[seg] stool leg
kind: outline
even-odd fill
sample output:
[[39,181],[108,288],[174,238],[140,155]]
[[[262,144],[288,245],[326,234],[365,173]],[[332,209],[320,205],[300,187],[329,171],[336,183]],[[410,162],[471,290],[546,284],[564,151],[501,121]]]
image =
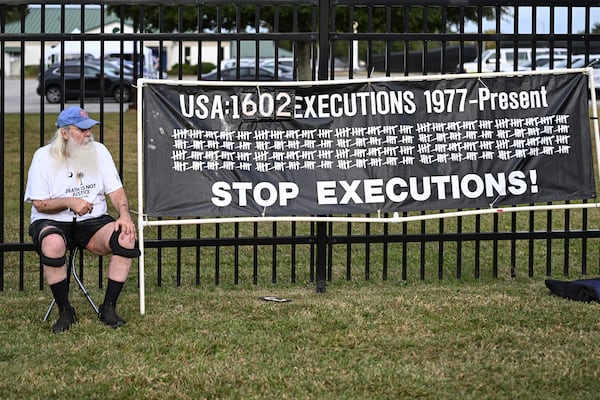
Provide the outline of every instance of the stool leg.
[[[75,256],[73,256],[72,259],[71,265],[72,273],[79,287],[85,296],[97,315],[99,314],[99,310],[98,308],[92,299],[89,292],[88,292],[83,283],[80,279],[77,274],[75,262]],[[73,251],[76,253],[77,249]]]
[[48,318],[56,301],[55,300],[54,298],[53,298],[47,310],[43,319],[43,322],[47,321]]

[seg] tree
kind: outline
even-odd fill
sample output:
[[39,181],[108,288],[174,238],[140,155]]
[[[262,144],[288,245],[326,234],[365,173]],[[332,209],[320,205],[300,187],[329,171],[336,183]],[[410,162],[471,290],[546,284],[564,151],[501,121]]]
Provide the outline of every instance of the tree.
[[[166,6],[132,5],[110,6],[109,11],[116,15],[132,19],[137,27],[148,32],[158,31],[163,32],[243,32],[249,30],[261,30],[289,33],[296,31],[303,32],[316,32],[318,28],[318,10],[314,6],[282,5],[222,5],[204,4],[199,6]],[[489,19],[506,12],[507,7],[452,7],[430,6],[377,6],[364,5],[332,8],[330,27],[337,32],[352,33],[357,25],[357,33],[365,32],[374,33],[388,32],[397,33],[440,33],[466,20],[477,21],[479,17]],[[311,42],[288,42],[282,45],[291,49],[294,44],[299,69],[299,79],[310,79]],[[405,41],[387,43],[371,43],[371,51],[384,51],[388,45],[391,51],[404,49]],[[334,53],[344,52],[344,45],[335,48]],[[413,47],[419,43],[411,43]]]
[[13,22],[20,21],[22,16],[25,17],[29,11],[26,5],[16,6],[8,6],[0,5],[0,18],[4,18],[7,24]]

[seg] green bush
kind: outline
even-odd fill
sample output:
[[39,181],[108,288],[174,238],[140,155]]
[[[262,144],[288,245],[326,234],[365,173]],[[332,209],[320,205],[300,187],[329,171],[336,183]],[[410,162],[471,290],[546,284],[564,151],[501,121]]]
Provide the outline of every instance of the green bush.
[[[171,68],[170,74],[174,75],[178,75],[180,67],[183,75],[197,75],[198,69],[198,65],[182,64],[176,64]],[[201,75],[202,74],[209,72],[215,68],[215,64],[207,62],[203,62],[200,66]]]
[[203,62],[201,65],[201,70],[203,74],[212,71],[216,66],[216,65],[212,63],[208,62]]
[[39,66],[37,65],[26,65],[24,71],[26,79],[27,78],[37,78],[37,77],[39,73]]

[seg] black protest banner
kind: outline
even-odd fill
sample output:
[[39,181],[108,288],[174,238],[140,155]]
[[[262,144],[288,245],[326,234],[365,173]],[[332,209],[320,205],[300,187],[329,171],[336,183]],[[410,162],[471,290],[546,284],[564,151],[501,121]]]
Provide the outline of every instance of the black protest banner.
[[143,87],[144,181],[145,213],[150,216],[292,216],[498,207],[521,204],[587,199],[595,196],[588,108],[587,76],[580,73],[447,79],[334,81],[244,85],[207,83],[151,83]]

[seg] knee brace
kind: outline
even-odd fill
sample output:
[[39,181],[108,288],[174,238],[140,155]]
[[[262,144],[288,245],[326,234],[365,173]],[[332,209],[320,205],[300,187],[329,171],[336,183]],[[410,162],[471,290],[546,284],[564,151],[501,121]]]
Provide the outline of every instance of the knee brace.
[[62,237],[64,241],[66,246],[67,242],[63,232],[59,229],[54,227],[49,228],[44,230],[39,234],[37,242],[37,253],[39,254],[41,262],[45,265],[52,267],[63,267],[66,263],[66,254],[61,257],[55,258],[50,258],[43,254],[42,249],[42,242],[45,237],[52,234],[58,234]]
[[118,238],[121,232],[120,228],[118,231],[114,231],[110,238],[109,244],[113,254],[124,257],[128,258],[132,258],[139,257],[141,254],[140,250],[136,247],[132,249],[128,249],[121,246],[119,242]]

